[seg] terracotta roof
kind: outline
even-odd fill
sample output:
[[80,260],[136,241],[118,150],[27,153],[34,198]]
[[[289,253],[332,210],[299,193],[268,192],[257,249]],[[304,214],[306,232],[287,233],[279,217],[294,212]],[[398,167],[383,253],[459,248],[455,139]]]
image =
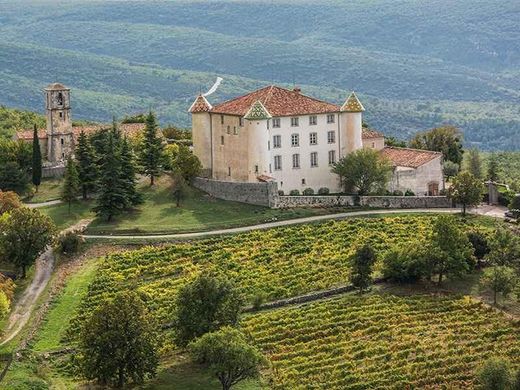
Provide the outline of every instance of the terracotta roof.
[[233,115],[242,116],[246,115],[253,105],[258,101],[262,104],[270,115],[274,117],[281,116],[316,114],[332,112],[337,112],[341,109],[337,105],[326,102],[301,94],[298,89],[294,90],[290,90],[272,85],[260,89],[250,93],[216,105],[212,108],[211,112]]
[[272,177],[264,174],[262,175],[257,176],[257,179],[261,182],[270,182],[276,180]]
[[384,134],[381,133],[375,130],[363,128],[362,131],[362,138],[365,139],[384,138]]
[[53,83],[49,85],[44,89],[47,90],[69,90],[71,89],[67,87],[60,83]]
[[[129,123],[127,124],[120,124],[119,129],[122,133],[130,137],[133,137],[143,130],[145,127],[145,123]],[[100,124],[97,125],[73,126],[72,130],[75,136],[79,136],[79,135],[83,130],[87,135],[103,129],[109,128],[113,125],[109,124],[104,125]],[[16,133],[15,139],[24,140],[28,141],[33,139],[33,130],[24,130]],[[38,129],[38,139],[47,139],[46,129]]]
[[346,112],[361,112],[366,111],[356,95],[355,92],[352,92],[347,99],[341,108],[341,111]]
[[441,154],[443,153],[425,150],[406,148],[390,147],[386,147],[379,152],[384,156],[388,158],[391,162],[393,166],[400,166],[404,167],[417,168],[443,155]]
[[193,103],[189,109],[188,112],[192,113],[209,112],[212,108],[211,104],[210,104],[204,96],[200,95],[198,95],[198,96]]

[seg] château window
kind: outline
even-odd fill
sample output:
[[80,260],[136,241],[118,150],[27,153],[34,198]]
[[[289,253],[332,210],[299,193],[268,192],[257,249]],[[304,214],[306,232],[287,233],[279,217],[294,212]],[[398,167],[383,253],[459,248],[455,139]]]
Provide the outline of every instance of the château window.
[[327,122],[328,124],[333,123],[335,123],[335,114],[327,114]]
[[331,144],[335,143],[335,131],[328,131],[327,136],[328,143]]
[[270,121],[268,118],[266,122],[267,127],[268,131],[270,128]]
[[224,124],[224,115],[220,115],[221,124]]
[[311,167],[317,167],[318,165],[318,157],[317,152],[312,152],[310,155],[310,163]]
[[59,114],[60,118],[63,118],[63,112],[60,112]]
[[306,185],[306,181],[304,177],[301,181],[302,186],[303,185]]
[[221,136],[221,145],[224,145],[224,136]]
[[297,134],[292,134],[291,137],[291,146],[294,147],[298,147],[299,145],[299,135]]
[[309,136],[310,141],[310,145],[317,145],[317,133],[313,132],[314,133],[310,133]]
[[294,127],[298,127],[299,125],[299,118],[297,117],[292,117],[291,120],[291,126]]
[[282,168],[282,156],[278,155],[274,156],[274,169],[277,170],[281,170]]
[[296,169],[300,168],[300,155],[298,154],[293,154],[292,157],[292,165],[294,169]]
[[238,130],[236,126],[234,126],[233,131],[234,135],[238,135]]
[[244,126],[244,120],[241,116],[239,119],[239,126],[242,127]]
[[228,176],[231,176],[231,167],[228,167]]
[[336,151],[332,150],[328,152],[328,155],[329,165],[332,165],[336,163],[336,157],[335,152]]
[[227,134],[230,134],[231,133],[229,124],[227,127]]
[[317,116],[315,115],[309,117],[309,125],[317,125]]
[[258,165],[255,165],[255,173],[259,173],[259,169]]
[[273,148],[281,148],[281,135],[274,135],[273,138]]
[[272,121],[273,121],[272,126],[274,128],[280,128],[280,118],[273,118]]
[[62,138],[59,140],[61,141],[61,145],[64,145],[64,139]]

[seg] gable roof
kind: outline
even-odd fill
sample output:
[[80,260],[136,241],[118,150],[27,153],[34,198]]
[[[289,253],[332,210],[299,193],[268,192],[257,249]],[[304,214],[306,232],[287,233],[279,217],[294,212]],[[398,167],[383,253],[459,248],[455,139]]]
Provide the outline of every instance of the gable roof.
[[[88,135],[100,130],[103,129],[111,128],[112,124],[95,124],[97,125],[74,126],[72,127],[72,131],[75,137],[79,136],[82,131]],[[125,123],[123,124],[119,124],[118,129],[124,134],[130,137],[134,137],[145,128],[145,123]],[[29,130],[25,130],[17,132],[14,138],[20,140],[29,141],[33,140],[33,129]],[[46,129],[38,129],[38,139],[48,139]]]
[[384,134],[381,133],[375,130],[364,128],[362,130],[362,139],[367,139],[384,138]]
[[298,89],[294,90],[290,90],[277,86],[271,85],[242,96],[232,99],[216,105],[211,109],[211,112],[222,114],[245,116],[258,100],[272,117],[283,116],[300,115],[311,114],[318,114],[332,112],[338,112],[341,108],[337,105],[316,99],[302,94]]
[[245,119],[250,120],[257,120],[268,119],[272,117],[265,107],[260,101],[256,101],[251,107],[244,117]]
[[366,111],[353,90],[341,108],[341,111],[346,112],[361,112]]
[[212,109],[211,105],[203,95],[198,95],[198,96],[189,109],[188,112],[193,113],[208,112]]
[[380,153],[385,157],[389,159],[394,167],[399,166],[404,167],[417,168],[433,160],[442,156],[443,153],[426,150],[415,149],[407,148],[389,147],[383,148]]

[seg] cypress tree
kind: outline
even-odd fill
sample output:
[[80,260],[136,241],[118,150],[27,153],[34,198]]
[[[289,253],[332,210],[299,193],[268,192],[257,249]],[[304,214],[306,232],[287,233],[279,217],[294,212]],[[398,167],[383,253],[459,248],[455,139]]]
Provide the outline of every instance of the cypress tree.
[[71,202],[75,200],[79,193],[79,182],[78,173],[75,161],[69,156],[67,163],[65,174],[63,187],[62,192],[62,200],[68,203],[68,210],[70,214]]
[[34,127],[33,136],[32,160],[32,182],[36,187],[37,192],[40,184],[41,184],[42,170],[42,158],[39,141],[37,127],[35,123]]
[[146,118],[146,124],[140,159],[145,175],[150,177],[150,185],[153,186],[155,177],[159,176],[162,159],[163,146],[161,138],[157,135],[158,127],[155,116],[151,110]]
[[96,158],[94,150],[91,144],[82,130],[78,139],[78,145],[76,149],[76,156],[78,164],[78,173],[82,196],[85,201],[88,197],[88,194],[94,192],[96,189],[98,174],[98,169],[96,163]]
[[128,206],[134,206],[142,203],[142,197],[136,188],[136,178],[135,157],[128,140],[125,136],[122,141],[120,158],[121,164],[121,179],[124,186]]
[[118,214],[127,207],[128,203],[124,184],[121,179],[122,175],[120,156],[120,151],[116,143],[113,132],[109,132],[107,138],[107,144],[102,159],[99,185],[100,183],[100,193],[98,198],[96,207],[94,209],[98,216],[106,218],[109,223],[114,216]]

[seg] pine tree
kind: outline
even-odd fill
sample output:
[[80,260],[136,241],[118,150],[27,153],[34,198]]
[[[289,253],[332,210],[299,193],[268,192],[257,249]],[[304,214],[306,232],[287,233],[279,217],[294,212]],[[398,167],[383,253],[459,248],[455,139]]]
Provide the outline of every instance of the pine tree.
[[38,191],[38,188],[41,183],[42,171],[42,158],[39,141],[38,134],[37,126],[34,124],[33,140],[32,161],[32,182],[36,187],[36,191]]
[[109,132],[107,138],[107,144],[102,159],[100,177],[100,193],[98,198],[96,207],[94,209],[98,216],[105,217],[109,223],[112,220],[113,216],[118,214],[125,209],[128,203],[124,184],[121,179],[122,175],[121,170],[120,151],[115,141],[113,132]]
[[120,158],[121,162],[121,179],[124,186],[127,202],[128,200],[127,206],[134,206],[142,203],[142,197],[136,188],[136,178],[135,157],[128,140],[125,136],[122,141]]
[[62,192],[62,200],[68,203],[68,208],[69,214],[71,207],[71,202],[75,200],[79,193],[79,182],[78,173],[75,161],[70,157],[69,157],[66,168],[63,187]]
[[88,194],[94,192],[96,189],[98,174],[98,169],[96,165],[96,158],[94,150],[91,144],[83,131],[81,131],[78,140],[78,145],[76,149],[76,155],[78,166],[78,173],[82,196],[85,201],[88,197]]
[[474,176],[479,179],[482,179],[482,164],[480,156],[479,150],[474,148],[469,150],[469,154],[468,171]]
[[150,111],[146,119],[146,125],[140,159],[145,175],[150,177],[150,185],[154,185],[154,179],[159,175],[161,166],[162,158],[163,146],[161,138],[157,135],[158,127],[154,113]]
[[488,180],[495,182],[499,181],[499,164],[498,159],[496,153],[492,153],[489,158],[488,165],[488,172],[487,177],[488,175]]

